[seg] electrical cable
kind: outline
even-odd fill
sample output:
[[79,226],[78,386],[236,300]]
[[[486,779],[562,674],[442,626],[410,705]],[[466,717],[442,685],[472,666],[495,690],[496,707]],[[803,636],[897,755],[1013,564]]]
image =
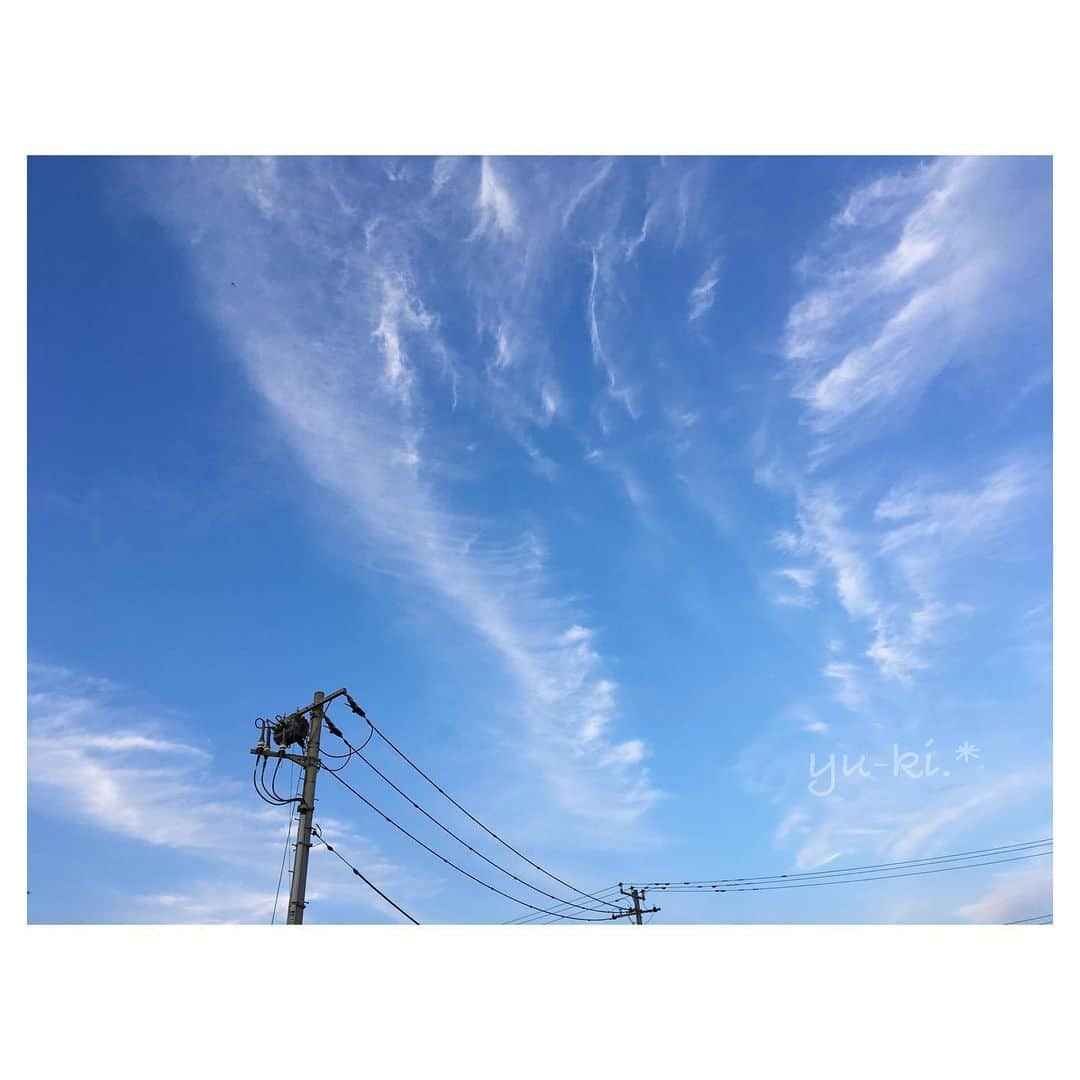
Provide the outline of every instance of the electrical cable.
[[358,755],[367,745],[370,741],[373,733],[369,732],[367,737],[359,748],[353,746],[340,730],[330,722],[328,717],[324,717],[331,733],[336,735],[342,739],[348,748],[348,753],[341,755],[332,754],[320,747],[320,755],[324,754],[342,762],[336,768],[323,764],[322,767],[333,773],[340,773],[348,766],[354,756]]
[[346,694],[346,700],[350,708],[368,724],[372,732],[390,747],[398,756],[459,810],[494,839],[538,871],[570,890],[576,895],[586,897],[598,903],[606,903],[611,907],[618,907],[609,901],[602,901],[596,896],[574,886],[531,859],[487,826],[464,807],[417,765],[384,734],[369,718],[350,696]]
[[262,800],[270,805],[279,806],[295,800],[287,800],[274,796],[266,786],[265,775],[267,764],[267,754],[260,754],[256,759],[253,770],[252,783],[256,792]]
[[318,826],[314,826],[312,832],[315,839],[347,866],[351,869],[352,873],[363,881],[370,888],[408,920],[415,925],[420,925],[417,919],[415,918],[389,897],[376,886],[350,862],[323,838],[321,830]]
[[676,893],[710,892],[721,893],[760,891],[814,887],[826,885],[845,885],[871,881],[888,880],[995,865],[1035,858],[1052,856],[1052,852],[1047,851],[1015,856],[1009,858],[942,866],[904,873],[797,882],[781,884],[748,886],[744,885],[724,886],[693,886],[688,888],[680,887],[652,886],[655,890]]
[[283,802],[288,801],[278,794],[276,790],[276,781],[281,764],[284,759],[279,757],[276,761],[272,774],[270,784],[270,791],[274,796]]
[[[556,902],[588,912],[607,914],[603,909],[581,904],[550,893],[543,889],[523,879],[475,848],[450,828],[436,818],[397,785],[357,749],[353,749],[351,744],[343,735],[339,735],[356,756],[390,787],[425,817],[469,851],[491,866],[520,884]],[[341,769],[329,771],[337,773]]]
[[1053,913],[1048,913],[1043,915],[1035,916],[1023,919],[1013,920],[1004,924],[1005,925],[1016,925],[1028,923],[1033,923],[1048,919],[1053,919]]
[[874,864],[829,870],[809,871],[791,874],[706,879],[694,881],[655,881],[635,884],[643,888],[706,887],[722,884],[747,884],[792,879],[851,874],[893,868],[899,868],[986,855],[992,855],[1044,846],[1052,844],[1052,837],[1035,841],[1005,845],[933,857]]
[[[618,895],[618,890],[616,885],[609,888],[592,890],[597,897],[605,900],[609,900],[613,897]],[[507,924],[524,924],[544,917],[539,915],[527,913],[510,920],[507,920]],[[554,910],[559,911],[568,909],[569,905],[556,905]]]
[[[481,886],[522,906],[544,914],[552,915],[558,914],[530,903],[504,891],[477,877],[445,856],[436,851],[377,807],[360,792],[340,776],[331,771],[330,775],[340,784],[345,787],[388,823],[440,861]],[[583,922],[599,922],[608,920],[563,914],[559,918]]]
[[[292,832],[293,820],[297,815],[290,807],[290,812],[282,858],[277,885],[271,921],[271,925],[275,924],[276,912],[278,907],[288,850]],[[294,789],[299,795],[302,780],[301,774],[297,773]]]
[[254,764],[252,778],[252,786],[258,796],[265,802],[272,802],[262,794],[258,785],[258,774],[260,759],[257,755]]
[[[278,794],[274,785],[274,778],[282,760],[285,760],[282,754],[276,755],[264,755],[263,760],[263,766],[260,775],[260,784],[265,794],[271,797],[276,805],[284,805],[291,802],[300,802],[300,798],[294,798],[286,799]],[[275,771],[272,775],[270,787],[267,787],[265,774],[268,762],[270,756],[274,757],[276,761]]]
[[[546,917],[539,914],[524,914],[513,919],[504,921],[504,925],[522,925],[530,923],[543,921]],[[594,890],[594,895],[601,899],[609,898],[618,894],[618,886],[613,885],[609,888]],[[568,910],[570,905],[562,904],[555,907],[556,911]]]

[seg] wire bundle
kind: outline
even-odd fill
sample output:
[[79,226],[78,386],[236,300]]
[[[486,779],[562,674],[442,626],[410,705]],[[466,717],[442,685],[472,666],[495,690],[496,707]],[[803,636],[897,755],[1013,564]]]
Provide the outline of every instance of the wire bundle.
[[[342,691],[349,708],[367,724],[369,731],[359,748],[325,715],[326,730],[343,741],[347,752],[338,755],[321,748],[319,767],[387,823],[440,862],[477,885],[529,911],[509,923],[608,922],[633,914],[618,901],[624,894],[621,883],[589,892],[579,888],[537,863],[470,812],[389,739],[347,692]],[[803,872],[696,880],[636,882],[636,889],[689,894],[753,892],[882,881],[990,866],[1052,856],[1052,837],[938,856]],[[510,853],[569,892],[569,896],[535,884],[483,852],[422,805],[362,753],[376,736],[402,761],[456,809]],[[341,775],[356,757],[404,801],[466,851],[518,885],[553,904],[534,903],[487,881],[430,845],[383,810]],[[257,760],[252,782],[263,800],[277,806],[299,801],[281,796],[275,786],[280,757],[268,784],[266,780],[267,755],[263,755],[261,774]],[[377,887],[323,837],[317,826],[311,835],[408,921],[418,921]],[[1052,919],[1052,914],[1014,921],[1018,923],[1037,923]]]
[[[339,783],[394,828],[442,863],[481,887],[529,910],[538,918],[549,918],[553,921],[606,922],[622,914],[623,909],[606,895],[598,896],[577,888],[530,858],[477,818],[416,764],[370,721],[361,707],[346,693],[345,698],[351,710],[363,719],[370,729],[361,747],[354,746],[337,726],[327,718],[327,730],[345,743],[348,752],[343,755],[327,755],[342,762],[337,767],[322,766]],[[375,735],[443,797],[502,846],[547,877],[570,890],[570,897],[540,887],[484,853],[430,812],[367,758],[362,752]],[[519,885],[555,903],[553,908],[533,903],[490,883],[431,846],[385,812],[340,775],[355,756],[388,786],[418,812],[467,851]],[[591,905],[576,898],[594,901]],[[589,913],[582,916],[574,911]]]
[[721,878],[695,881],[663,881],[647,882],[639,886],[674,893],[690,893],[699,892],[726,893],[812,887],[855,883],[925,875],[1052,856],[1052,837],[1039,840],[927,858],[903,860],[838,869],[752,877]]

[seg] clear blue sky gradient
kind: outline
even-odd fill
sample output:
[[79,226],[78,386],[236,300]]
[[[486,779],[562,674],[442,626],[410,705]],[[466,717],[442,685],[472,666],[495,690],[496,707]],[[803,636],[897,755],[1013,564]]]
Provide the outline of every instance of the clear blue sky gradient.
[[[930,856],[1051,834],[1051,165],[1049,159],[38,159],[29,161],[29,919],[34,922],[269,921],[287,821],[249,788],[253,722],[345,684],[388,734],[475,813],[557,874],[588,888],[629,880],[768,874]],[[889,882],[744,895],[658,897],[669,922],[1000,922],[1051,911],[1048,859]],[[324,777],[318,810],[328,839],[422,922],[500,922],[528,913],[452,874]],[[400,921],[337,862],[315,852],[308,922]],[[531,895],[455,846],[357,762],[350,778],[383,809],[492,884]],[[375,743],[372,759],[426,806],[464,833],[469,824]],[[827,796],[809,789],[814,764],[866,755],[866,775],[840,776]],[[934,775],[914,777],[885,766],[896,753],[931,753]],[[357,719],[336,707],[336,723],[362,738]],[[469,840],[501,862],[500,851],[474,830]]]

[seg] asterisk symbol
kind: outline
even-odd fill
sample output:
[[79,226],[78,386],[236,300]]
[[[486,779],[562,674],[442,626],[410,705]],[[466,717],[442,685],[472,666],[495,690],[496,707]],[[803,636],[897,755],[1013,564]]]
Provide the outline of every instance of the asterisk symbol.
[[965,740],[961,745],[956,748],[955,755],[957,759],[967,762],[972,758],[978,758],[980,753],[979,748]]

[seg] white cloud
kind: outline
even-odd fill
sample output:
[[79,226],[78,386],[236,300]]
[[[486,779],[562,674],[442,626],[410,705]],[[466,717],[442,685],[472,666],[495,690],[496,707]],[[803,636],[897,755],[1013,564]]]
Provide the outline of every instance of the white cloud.
[[826,678],[836,681],[839,685],[835,693],[836,699],[847,708],[853,711],[861,709],[866,704],[866,695],[862,685],[861,672],[857,665],[847,662],[831,661],[824,666],[823,673]]
[[583,455],[586,462],[613,475],[617,480],[628,501],[648,521],[649,496],[633,468],[619,460],[609,453],[593,447]]
[[813,589],[816,577],[815,570],[807,567],[785,567],[773,571],[773,577],[780,579],[781,583],[786,583],[786,587],[771,594],[772,601],[780,606],[809,607],[814,603]]
[[691,322],[701,318],[713,305],[715,297],[715,289],[719,281],[719,259],[714,259],[690,293],[689,318]]
[[832,493],[824,489],[814,492],[806,492],[800,496],[797,517],[801,534],[784,533],[782,539],[793,550],[808,550],[814,552],[832,572],[837,595],[846,612],[854,619],[875,618],[881,609],[872,584],[869,565],[859,549],[860,545],[853,531],[844,525],[844,508]]
[[484,157],[481,163],[478,209],[479,218],[474,236],[494,230],[510,238],[516,237],[519,231],[518,210],[508,186],[500,176],[496,167],[490,158]]
[[[781,530],[774,538],[774,546],[790,555],[814,556],[832,580],[838,600],[851,620],[866,627],[871,636],[865,652],[884,677],[905,683],[931,665],[930,652],[944,640],[948,623],[975,610],[967,600],[945,600],[948,572],[957,562],[992,552],[1034,505],[1034,497],[1047,488],[1037,459],[1016,454],[968,486],[949,490],[925,480],[898,485],[876,503],[872,519],[858,529],[848,522],[853,515],[830,486],[801,487],[797,490],[796,529]],[[774,571],[800,584],[787,568]],[[800,602],[796,595],[777,602]]]
[[[213,924],[223,923],[250,924],[268,923],[276,911],[280,922],[283,906],[280,900],[276,902],[273,894],[265,890],[248,888],[241,885],[206,882],[199,885],[196,889],[145,895],[134,898],[134,911],[150,922]],[[308,899],[314,903],[322,899],[318,891],[311,891]]]
[[379,341],[385,359],[382,382],[403,405],[411,404],[415,375],[410,366],[403,340],[404,334],[411,333],[424,335],[434,330],[437,320],[425,310],[422,303],[409,291],[406,281],[400,276],[385,275],[383,279],[383,296],[378,323],[371,335]]
[[845,227],[868,227],[879,226],[892,219],[933,186],[937,171],[936,165],[920,165],[910,172],[881,176],[853,190],[843,208],[834,220],[834,224]]
[[[873,861],[897,861],[963,850],[962,836],[993,818],[1007,804],[1028,803],[1048,786],[1048,774],[1041,770],[1023,769],[970,783],[958,789],[945,785],[935,786],[929,779],[853,778],[838,784],[835,793],[827,798],[803,799],[799,804],[808,815],[797,830],[802,842],[794,854],[794,865],[801,870],[815,869],[838,857],[851,858],[861,854]],[[881,757],[888,759],[888,748],[883,746]]]
[[779,824],[774,832],[773,841],[778,844],[786,840],[792,833],[797,831],[809,821],[809,814],[801,807],[797,806],[792,808]]
[[85,678],[69,670],[43,665],[30,665],[28,771],[31,806],[143,842],[216,857],[246,859],[271,857],[283,819],[279,811],[253,804],[241,785],[210,781],[210,756],[204,748],[177,737],[178,718],[133,705],[115,684]]
[[[206,747],[184,740],[185,718],[153,704],[132,689],[62,667],[30,663],[28,705],[28,800],[31,810],[214,864],[214,876],[201,879],[198,863],[177,868],[188,878],[180,888],[147,896],[120,896],[117,917],[125,921],[182,922],[269,922],[289,810],[263,804],[249,785],[221,775]],[[385,885],[412,899],[431,894],[434,879],[422,881],[382,854],[370,840],[324,807],[319,824]],[[308,899],[315,901],[337,896],[379,911],[381,903],[357,892],[354,882],[313,852]],[[277,784],[281,792],[295,785],[294,765],[286,763]]]
[[652,203],[647,210],[643,218],[641,227],[637,235],[624,242],[623,249],[624,260],[628,262],[634,258],[637,250],[647,238],[656,212],[656,205]]
[[953,911],[956,917],[970,923],[987,924],[1000,924],[1053,913],[1052,880],[1052,867],[1049,859],[1039,859],[1021,868],[995,874],[993,886],[982,896],[973,902],[959,906]]
[[1020,769],[1002,776],[986,787],[982,787],[971,794],[940,802],[937,806],[910,815],[901,833],[892,842],[889,849],[890,856],[897,860],[915,857],[925,851],[930,843],[939,833],[977,816],[984,815],[1000,803],[1019,794],[1027,794],[1046,786],[1049,776],[1043,772]]
[[963,544],[984,543],[994,538],[1004,525],[1009,524],[1026,499],[1033,495],[1041,485],[1039,473],[1033,459],[1017,458],[1000,466],[970,488],[948,491],[927,489],[926,485],[895,488],[876,506],[875,518],[890,525],[881,541],[881,550],[888,554],[916,544],[931,544],[938,553],[951,551]]
[[[519,540],[493,522],[457,513],[440,482],[436,388],[449,377],[464,394],[474,395],[482,373],[452,359],[438,331],[438,315],[419,288],[414,249],[430,226],[429,214],[467,214],[466,193],[444,176],[437,207],[404,202],[370,209],[382,220],[375,244],[356,243],[358,225],[341,217],[340,197],[362,206],[372,192],[334,163],[303,160],[278,168],[274,190],[275,228],[264,228],[262,213],[244,191],[249,162],[162,163],[151,171],[146,201],[187,250],[206,305],[314,486],[347,513],[361,538],[382,564],[428,587],[501,658],[519,693],[516,736],[521,754],[541,767],[556,805],[598,825],[634,821],[659,797],[632,746],[614,741],[615,696],[601,655],[559,642],[566,623],[578,616],[571,601],[552,592],[542,563],[521,560]],[[478,322],[500,332],[488,379],[500,379],[527,366],[518,362],[521,317],[515,317],[501,245],[461,245],[462,277],[470,289],[497,289],[478,296]],[[531,251],[547,242],[523,231],[525,218],[495,162],[480,164],[480,230],[516,237]],[[534,399],[549,421],[559,399],[557,384],[541,372],[547,405],[538,389]],[[596,323],[596,262],[589,304],[597,360],[607,364]],[[628,396],[615,382],[611,367],[611,392],[632,409]],[[519,441],[543,462],[543,454],[519,431]],[[516,399],[505,406],[504,418],[522,415]],[[242,286],[222,292],[218,283],[231,277]]]
[[432,168],[432,176],[431,185],[433,194],[438,194],[444,187],[462,163],[462,157],[440,157],[435,162]]
[[563,227],[566,228],[575,212],[593,191],[605,181],[610,173],[614,162],[613,159],[607,159],[601,163],[594,173],[574,194],[570,200],[563,215]]
[[791,581],[801,590],[807,590],[813,587],[816,575],[813,569],[802,567],[789,567],[779,569],[774,573]]
[[821,249],[801,264],[812,283],[788,314],[784,348],[793,368],[795,394],[805,405],[810,426],[828,440],[823,447],[872,437],[899,411],[912,404],[964,345],[970,345],[987,335],[1015,292],[1011,285],[1024,274],[1032,254],[1048,228],[1043,199],[1031,196],[1039,184],[1018,159],[945,159],[892,176],[878,178],[852,194]]
[[588,322],[593,361],[605,371],[607,379],[607,392],[612,399],[620,403],[632,419],[638,419],[639,413],[632,393],[622,382],[617,369],[602,341],[598,311],[602,301],[601,294],[610,271],[605,261],[603,270],[601,252],[594,247],[591,254],[591,274],[587,302]]
[[961,604],[947,605],[931,599],[903,616],[894,610],[890,618],[880,617],[874,622],[874,639],[865,654],[876,662],[883,675],[904,682],[909,681],[915,671],[926,669],[930,665],[925,655],[926,647],[939,641],[939,627],[949,619],[968,612],[968,606]]

